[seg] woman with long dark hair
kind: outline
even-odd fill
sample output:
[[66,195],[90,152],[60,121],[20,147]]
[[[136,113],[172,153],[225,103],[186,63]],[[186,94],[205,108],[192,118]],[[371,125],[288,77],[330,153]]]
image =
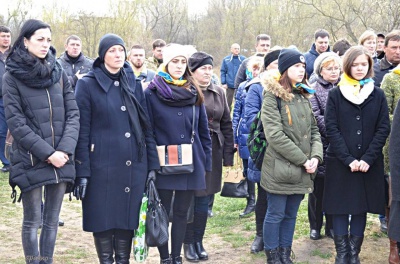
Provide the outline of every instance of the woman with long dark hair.
[[[30,19],[25,22],[17,39],[6,61],[7,69],[3,79],[3,94],[7,123],[14,140],[10,156],[12,167],[10,173],[10,183],[13,188],[13,196],[17,195],[14,187],[18,186],[22,192],[21,197],[23,206],[22,244],[27,263],[53,263],[53,256],[57,232],[60,210],[67,184],[73,184],[75,177],[75,170],[73,156],[79,132],[79,113],[71,86],[66,75],[63,71],[60,64],[56,62],[56,51],[51,45],[51,37],[52,33],[49,25],[39,20]],[[37,236],[42,217],[41,206],[43,191],[43,186],[46,192],[43,213],[43,224],[39,244]]]
[[111,264],[115,258],[116,263],[129,263],[132,246],[132,239],[139,222],[139,211],[144,191],[147,177],[154,178],[155,172],[159,165],[154,138],[149,123],[144,95],[140,81],[135,78],[132,69],[126,60],[126,52],[123,40],[119,36],[112,34],[106,34],[100,40],[98,52],[99,57],[94,61],[93,70],[77,82],[76,89],[77,102],[81,115],[80,123],[81,127],[76,152],[76,165],[77,175],[74,194],[77,198],[82,200],[83,218],[83,231],[93,232],[94,242],[100,263]]
[[[205,174],[212,171],[211,162],[211,141],[207,116],[204,104],[204,97],[202,92],[195,82],[188,68],[187,52],[184,46],[177,44],[168,44],[163,51],[163,63],[160,67],[154,79],[149,85],[145,92],[150,119],[153,127],[157,145],[169,145],[192,144],[193,173],[163,175],[158,173],[156,184],[162,203],[168,212],[170,212],[172,196],[174,192],[173,215],[171,231],[171,254],[167,244],[158,248],[162,264],[172,263],[177,264],[182,263],[181,250],[186,230],[187,218],[187,213],[195,190],[206,190]],[[194,133],[191,132],[194,127]]]

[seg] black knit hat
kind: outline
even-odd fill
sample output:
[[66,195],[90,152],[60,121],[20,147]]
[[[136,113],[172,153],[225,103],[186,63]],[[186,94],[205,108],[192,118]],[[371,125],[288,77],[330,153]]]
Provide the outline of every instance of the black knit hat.
[[193,72],[200,67],[204,65],[209,65],[213,66],[213,57],[210,55],[204,52],[195,52],[189,59],[189,68],[191,72]]
[[109,48],[115,45],[121,45],[124,49],[125,53],[125,57],[126,57],[126,53],[125,44],[121,37],[120,37],[117,35],[109,33],[109,34],[104,35],[100,40],[98,54],[101,61],[104,61],[104,58],[106,53]]
[[282,74],[290,67],[298,63],[302,63],[306,64],[306,61],[304,56],[298,51],[294,49],[282,49],[278,58],[278,67],[280,74]]
[[281,51],[282,50],[275,50],[273,51],[272,51],[268,53],[267,54],[264,59],[264,68],[266,69],[273,61],[277,60]]

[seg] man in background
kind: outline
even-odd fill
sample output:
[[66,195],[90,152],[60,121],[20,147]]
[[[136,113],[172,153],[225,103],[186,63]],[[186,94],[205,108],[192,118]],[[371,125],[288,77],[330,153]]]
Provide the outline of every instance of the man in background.
[[166,42],[163,40],[161,39],[157,39],[153,41],[152,46],[152,51],[153,55],[146,60],[146,64],[147,68],[152,70],[156,72],[158,68],[163,61],[163,49],[166,45]]
[[128,59],[131,66],[134,72],[136,78],[140,80],[142,84],[143,90],[147,88],[148,84],[152,81],[155,75],[155,72],[151,70],[146,68],[145,61],[145,52],[144,48],[140,45],[133,45],[129,53],[129,55]]
[[91,69],[94,61],[84,56],[82,52],[82,42],[80,38],[75,35],[70,35],[66,40],[65,47],[65,52],[59,57],[58,61],[66,73],[73,89],[75,89],[76,82],[89,72]]
[[[265,34],[259,34],[256,38],[256,42],[255,46],[256,52],[253,56],[260,56],[264,57],[269,51],[271,47],[271,38],[269,35]],[[235,78],[235,81],[234,86],[236,90],[242,82],[246,80],[247,76],[246,77],[246,72],[247,64],[251,57],[247,58],[247,60],[246,58],[240,66]]]
[[326,30],[322,29],[319,29],[315,31],[314,36],[314,42],[308,52],[304,54],[304,56],[306,60],[306,67],[307,79],[309,79],[314,70],[314,63],[317,57],[321,54],[325,52],[330,51],[329,43],[329,39],[330,35],[329,34]]
[[226,91],[227,102],[230,110],[231,110],[232,103],[236,89],[234,84],[235,82],[235,78],[239,68],[242,63],[247,57],[240,55],[240,45],[236,43],[231,45],[231,54],[227,56],[223,59],[220,71],[221,75],[221,82],[222,86]]
[[[5,72],[5,62],[11,48],[11,32],[9,28],[5,26],[0,26],[0,90],[2,86],[2,78]],[[10,163],[5,156],[5,144],[8,127],[6,121],[5,117],[3,101],[2,94],[0,94],[0,159],[3,164],[3,166],[1,169],[2,172],[8,172],[10,169]]]

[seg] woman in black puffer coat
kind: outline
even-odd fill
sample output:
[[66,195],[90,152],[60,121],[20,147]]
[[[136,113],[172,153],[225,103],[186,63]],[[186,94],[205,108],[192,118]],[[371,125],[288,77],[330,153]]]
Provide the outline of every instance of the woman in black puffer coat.
[[[55,49],[50,46],[51,40],[51,31],[50,26],[41,21],[32,19],[25,22],[6,62],[7,70],[3,78],[3,85],[2,90],[7,123],[14,140],[10,154],[11,158],[10,184],[13,189],[13,196],[17,195],[14,187],[18,186],[22,192],[21,196],[23,207],[22,243],[27,263],[52,263],[58,224],[59,215],[64,194],[68,183],[73,184],[75,176],[75,169],[73,156],[79,133],[79,113],[73,92],[67,78],[60,65],[56,62]],[[43,226],[40,236],[40,248],[38,248],[37,232],[41,221],[41,206],[43,185],[46,192],[43,215]]]

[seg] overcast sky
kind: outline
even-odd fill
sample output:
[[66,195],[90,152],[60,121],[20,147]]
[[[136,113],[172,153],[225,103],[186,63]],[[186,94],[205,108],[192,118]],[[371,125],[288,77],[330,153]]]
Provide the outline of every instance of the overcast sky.
[[[98,14],[102,14],[107,12],[107,7],[110,0],[49,0],[33,0],[33,14],[39,14],[43,6],[50,5],[54,3],[62,7],[67,8],[72,11],[76,12],[81,10]],[[188,0],[189,4],[189,12],[201,12],[206,10],[208,0]],[[7,7],[15,7],[17,0],[0,0],[0,14],[7,15]]]

